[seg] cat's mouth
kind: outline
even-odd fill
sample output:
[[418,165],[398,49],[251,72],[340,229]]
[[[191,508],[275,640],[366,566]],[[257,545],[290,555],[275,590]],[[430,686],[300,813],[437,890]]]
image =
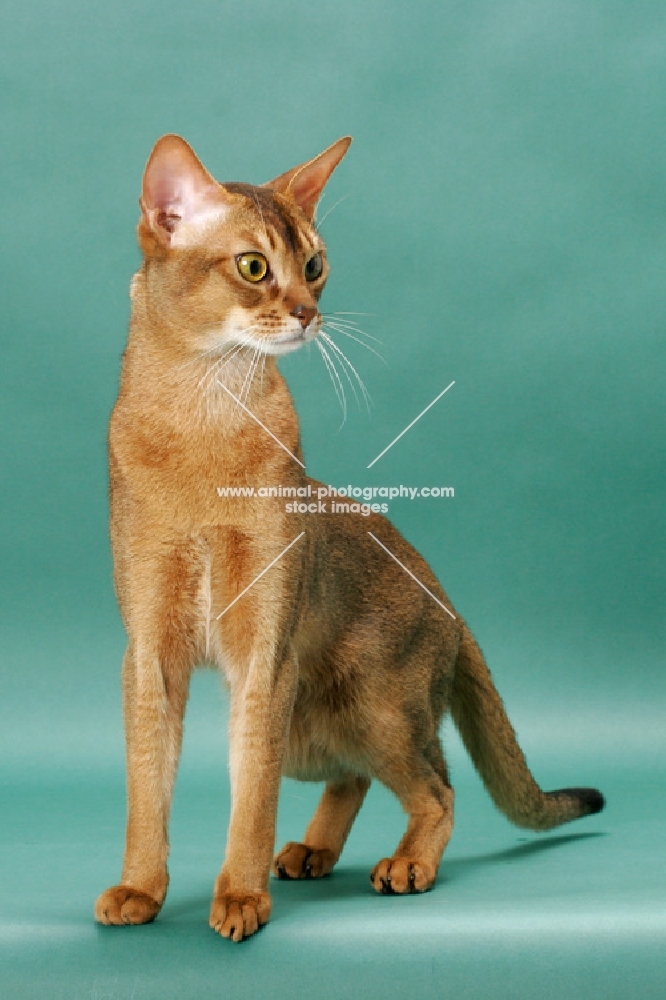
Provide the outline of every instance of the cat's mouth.
[[279,355],[293,352],[315,339],[319,331],[319,323],[313,322],[307,327],[296,332],[290,332],[265,340],[262,346],[266,354]]
[[274,331],[253,329],[253,325],[243,328],[239,325],[236,329],[215,331],[223,334],[225,343],[248,348],[270,356],[277,356],[297,351],[304,345],[315,340],[321,331],[321,315],[316,315],[306,326],[296,323],[283,326]]
[[296,334],[288,334],[266,341],[265,349],[266,353],[279,355],[296,351],[308,341],[304,331]]

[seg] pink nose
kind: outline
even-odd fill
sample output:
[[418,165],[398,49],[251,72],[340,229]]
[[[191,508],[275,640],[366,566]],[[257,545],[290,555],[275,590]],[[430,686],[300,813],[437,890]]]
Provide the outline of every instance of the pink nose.
[[308,307],[302,304],[298,304],[291,310],[291,315],[299,319],[300,322],[303,329],[306,329],[310,323],[317,314],[317,309],[314,307]]

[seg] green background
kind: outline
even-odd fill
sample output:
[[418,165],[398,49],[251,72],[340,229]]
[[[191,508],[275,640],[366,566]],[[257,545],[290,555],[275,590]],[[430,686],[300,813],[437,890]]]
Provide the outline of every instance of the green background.
[[[356,2],[98,2],[3,2],[0,7],[2,335],[2,600],[1,703],[0,993],[3,997],[122,998],[226,996],[233,990],[273,997],[663,997],[666,921],[662,566],[663,352],[666,305],[666,9],[652,0]],[[92,901],[119,873],[124,821],[123,753],[118,674],[124,639],[113,597],[107,530],[105,435],[126,333],[129,279],[139,260],[134,235],[142,169],[154,139],[168,130],[184,135],[218,179],[263,182],[350,132],[356,141],[328,187],[320,214],[344,198],[322,225],[333,269],[323,303],[325,311],[355,311],[387,362],[338,336],[375,400],[370,416],[351,401],[346,425],[320,357],[301,351],[282,365],[297,401],[309,473],[334,484],[454,486],[456,499],[394,501],[390,517],[427,558],[481,642],[537,778],[546,787],[594,783],[608,795],[607,812],[542,838],[516,830],[494,811],[450,729],[445,732],[457,794],[456,829],[433,893],[408,899],[375,898],[366,875],[403,833],[399,806],[381,789],[372,789],[335,875],[319,884],[276,884],[274,917],[267,930],[238,949],[215,937],[205,924],[212,881],[222,858],[228,813],[224,696],[213,674],[195,676],[174,810],[170,896],[156,924],[130,930],[100,929],[92,923]],[[319,789],[285,781],[277,836],[299,837]],[[370,471],[366,465],[453,379],[457,384]]]

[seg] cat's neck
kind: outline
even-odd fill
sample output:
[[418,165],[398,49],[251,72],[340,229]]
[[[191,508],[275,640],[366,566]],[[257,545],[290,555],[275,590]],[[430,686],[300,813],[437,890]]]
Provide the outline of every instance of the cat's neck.
[[248,346],[228,345],[205,350],[188,347],[186,336],[175,336],[172,328],[147,321],[144,312],[132,315],[129,340],[123,358],[121,382],[121,396],[141,400],[143,412],[159,422],[175,423],[200,435],[213,428],[218,433],[226,431],[237,432],[246,419],[252,419],[246,411],[261,411],[272,395],[284,387],[284,382],[277,368],[275,357],[261,353]]
[[277,367],[277,358],[246,347],[222,346],[210,351],[197,340],[194,331],[172,317],[168,310],[151,310],[140,288],[134,290],[128,342],[123,358],[120,390],[111,423],[111,444],[117,455],[135,456],[159,451],[161,460],[180,470],[185,479],[195,470],[207,469],[223,483],[232,476],[248,482],[265,473],[266,481],[289,482],[301,467],[298,421],[289,390]]

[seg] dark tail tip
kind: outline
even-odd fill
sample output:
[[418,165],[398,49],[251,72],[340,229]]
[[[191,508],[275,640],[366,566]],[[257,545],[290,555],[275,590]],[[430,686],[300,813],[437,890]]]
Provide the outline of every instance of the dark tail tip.
[[553,793],[555,795],[565,795],[572,798],[578,799],[582,808],[580,816],[585,816],[595,814],[601,812],[605,806],[605,799],[602,793],[595,788],[569,788],[561,789]]

